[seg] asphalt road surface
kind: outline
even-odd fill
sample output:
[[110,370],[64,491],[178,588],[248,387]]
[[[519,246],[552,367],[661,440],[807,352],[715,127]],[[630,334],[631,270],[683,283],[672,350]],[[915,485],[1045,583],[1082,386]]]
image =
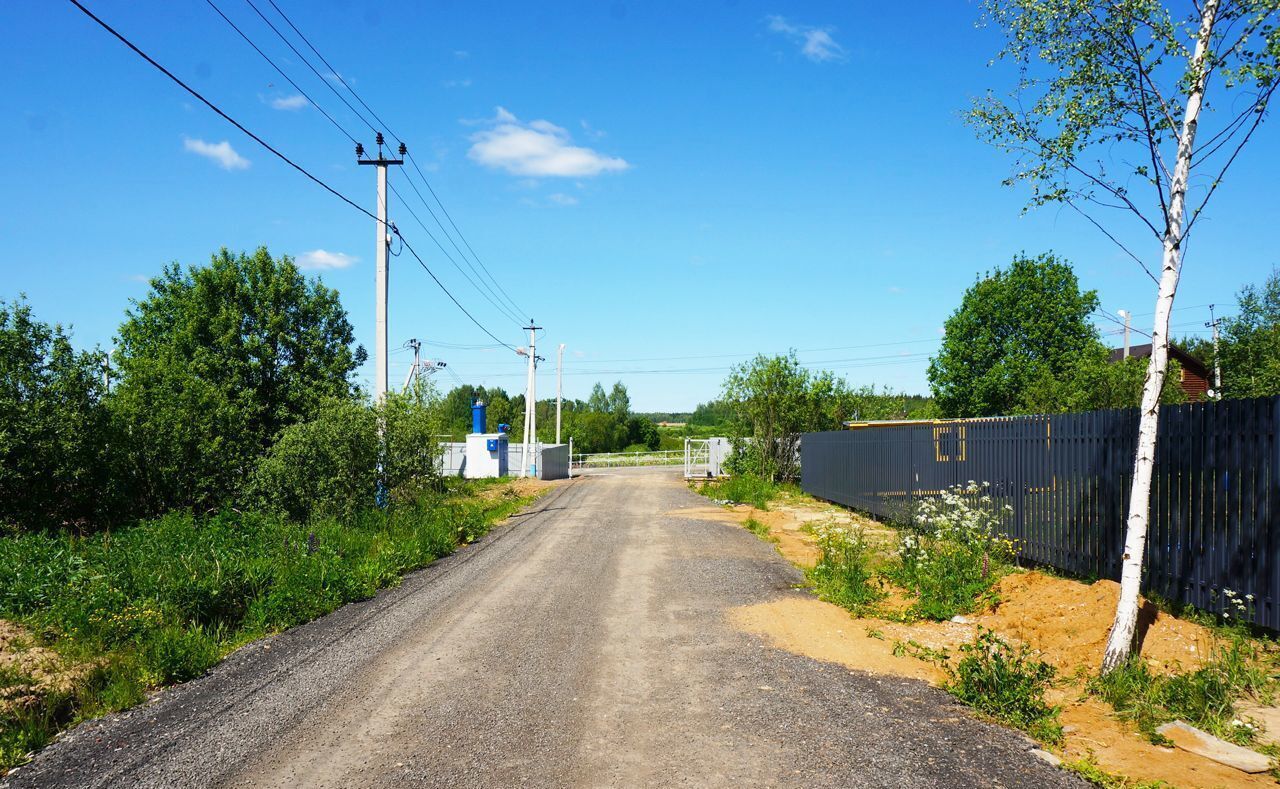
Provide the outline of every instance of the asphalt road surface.
[[726,610],[794,593],[801,576],[768,545],[737,526],[665,515],[671,510],[706,502],[683,487],[674,470],[659,468],[602,472],[565,484],[473,546],[406,578],[400,587],[238,652],[205,677],[161,693],[141,708],[79,726],[9,778],[11,787],[148,787],[685,786],[1052,787],[1084,784],[1029,754],[1030,742],[1019,734],[974,720],[943,693],[918,682],[866,675],[775,649],[727,624]]

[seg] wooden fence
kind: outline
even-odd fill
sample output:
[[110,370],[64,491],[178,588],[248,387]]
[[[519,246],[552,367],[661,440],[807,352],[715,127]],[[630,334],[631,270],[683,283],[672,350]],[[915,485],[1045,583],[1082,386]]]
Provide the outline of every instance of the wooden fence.
[[[1021,541],[1023,558],[1085,577],[1119,578],[1138,417],[1137,409],[1072,414],[877,425],[846,431],[805,434],[801,443],[803,489],[812,495],[889,518],[909,519],[916,500],[969,481],[988,482],[992,496],[1012,507],[1001,523],[1005,534]],[[1144,588],[1212,612],[1227,610],[1223,591],[1252,596],[1252,621],[1280,631],[1280,441],[1280,397],[1162,407],[1152,495]]]

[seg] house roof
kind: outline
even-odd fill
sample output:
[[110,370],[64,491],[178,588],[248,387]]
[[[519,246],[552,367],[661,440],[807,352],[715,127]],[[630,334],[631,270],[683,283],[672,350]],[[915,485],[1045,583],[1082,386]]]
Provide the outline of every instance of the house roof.
[[[1184,369],[1208,381],[1210,373],[1206,365],[1177,346],[1170,344],[1169,349],[1170,357],[1177,360]],[[1150,357],[1153,346],[1149,343],[1137,345],[1131,345],[1129,355],[1133,357],[1146,358]],[[1123,357],[1123,348],[1113,348],[1110,352],[1110,361],[1119,362]]]

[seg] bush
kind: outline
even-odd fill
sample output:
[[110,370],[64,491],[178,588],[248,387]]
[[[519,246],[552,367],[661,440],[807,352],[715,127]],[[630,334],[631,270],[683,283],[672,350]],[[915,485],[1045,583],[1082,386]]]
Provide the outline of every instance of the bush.
[[1058,718],[1059,710],[1044,701],[1044,693],[1054,682],[1055,669],[1047,663],[1031,658],[1026,647],[1015,649],[991,631],[982,628],[973,643],[961,646],[962,656],[954,670],[948,690],[961,701],[998,720],[1026,731],[1042,741],[1056,744],[1062,740],[1063,733]]
[[899,546],[899,566],[892,572],[893,578],[918,596],[913,612],[930,619],[943,620],[972,610],[980,597],[988,591],[1002,572],[1008,568],[1016,553],[1014,544],[998,534],[999,517],[991,497],[983,492],[986,486],[971,482],[966,485],[950,488],[937,499],[923,501],[916,510],[914,528],[904,535]]
[[826,526],[817,530],[817,543],[820,550],[820,558],[808,575],[821,599],[854,611],[878,599],[879,593],[871,584],[872,573],[869,566],[867,546],[861,529]]
[[296,520],[308,520],[311,516],[345,518],[373,502],[376,485],[378,453],[377,423],[374,411],[357,400],[333,400],[321,408],[315,418],[286,428],[269,451],[257,464],[246,498],[256,506],[285,513]]

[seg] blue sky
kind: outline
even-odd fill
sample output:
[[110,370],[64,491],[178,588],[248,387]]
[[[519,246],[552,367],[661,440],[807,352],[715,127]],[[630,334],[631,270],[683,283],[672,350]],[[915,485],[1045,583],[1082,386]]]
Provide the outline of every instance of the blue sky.
[[[976,28],[977,7],[960,0],[911,6],[790,2],[518,4],[276,1],[385,122],[404,138],[469,242],[525,315],[546,328],[540,351],[566,343],[565,394],[585,398],[595,380],[624,380],[640,410],[682,410],[715,396],[728,366],[755,353],[798,348],[803,361],[847,375],[849,382],[925,392],[927,355],[938,347],[939,327],[976,276],[1023,251],[1063,254],[1108,310],[1129,309],[1149,324],[1155,288],[1137,266],[1068,208],[1021,213],[1025,192],[1000,186],[1012,162],[976,140],[959,118],[971,95],[1008,85],[1009,72],[985,65],[1000,43],[992,31]],[[63,2],[0,6],[4,190],[0,191],[0,299],[26,294],[40,318],[72,325],[78,345],[108,344],[130,300],[146,294],[145,279],[170,261],[200,263],[221,246],[295,255],[340,292],[362,343],[372,350],[374,224],[270,156]],[[356,167],[350,142],[304,101],[203,2],[97,2],[87,5],[233,116],[344,193],[373,208],[372,168]],[[1174,321],[1175,335],[1202,329],[1210,302],[1228,313],[1239,285],[1262,280],[1280,260],[1259,229],[1274,221],[1279,136],[1273,122],[1246,151],[1191,244]],[[523,387],[522,362],[507,349],[432,347],[491,344],[404,254],[392,261],[391,346],[416,336],[463,381]],[[240,0],[216,2],[319,103],[369,147],[373,136]],[[468,284],[393,197],[392,218],[458,299],[505,342],[523,344],[519,330]],[[1160,250],[1134,231],[1124,235],[1154,267]],[[554,392],[554,366],[540,370],[539,395]],[[392,382],[404,377],[408,353],[393,354]],[[406,199],[413,194],[402,173],[391,178]]]

